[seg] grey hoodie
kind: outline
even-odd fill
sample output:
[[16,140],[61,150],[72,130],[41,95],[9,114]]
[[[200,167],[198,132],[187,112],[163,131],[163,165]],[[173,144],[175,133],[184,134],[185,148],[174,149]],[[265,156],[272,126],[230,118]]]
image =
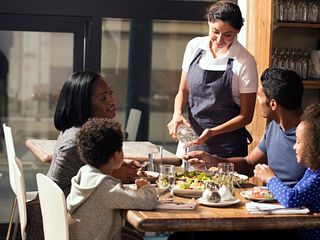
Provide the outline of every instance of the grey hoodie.
[[104,239],[109,239],[116,240],[121,239],[122,218],[120,215],[120,209],[136,209],[151,210],[157,205],[157,191],[155,187],[151,185],[145,186],[137,190],[123,188],[121,182],[111,176],[103,174],[101,171],[89,165],[82,166],[77,175],[72,178],[71,183],[71,191],[67,198],[67,208],[71,216],[71,220],[69,224],[70,240],[74,239],[79,240],[88,240],[93,239],[97,240]]

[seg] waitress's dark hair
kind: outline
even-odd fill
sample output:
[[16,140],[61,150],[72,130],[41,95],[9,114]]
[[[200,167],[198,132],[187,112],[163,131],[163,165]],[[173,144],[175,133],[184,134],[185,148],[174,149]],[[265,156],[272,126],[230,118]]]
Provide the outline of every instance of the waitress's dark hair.
[[242,14],[238,5],[235,3],[231,1],[220,1],[218,2],[213,4],[207,9],[207,13],[205,17],[206,17],[209,22],[215,22],[216,20],[220,20],[224,22],[228,22],[234,29],[240,30],[243,25],[244,19],[242,18]]
[[70,128],[74,126],[80,126],[88,120],[91,116],[91,93],[95,80],[101,77],[99,74],[91,71],[85,71],[81,72],[76,72],[71,75],[65,82],[60,93],[55,112],[54,119],[54,124],[57,130],[62,131]]

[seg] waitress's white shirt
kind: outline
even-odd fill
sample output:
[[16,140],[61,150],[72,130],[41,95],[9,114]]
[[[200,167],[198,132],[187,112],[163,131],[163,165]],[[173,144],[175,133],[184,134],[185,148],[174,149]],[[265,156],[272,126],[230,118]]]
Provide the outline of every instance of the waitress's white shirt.
[[228,59],[230,58],[234,59],[232,69],[233,73],[232,88],[232,93],[234,101],[240,106],[240,93],[252,93],[257,92],[258,86],[258,75],[256,63],[254,57],[235,39],[231,46],[230,45],[229,51],[222,56],[218,58],[213,58],[212,54],[209,47],[209,42],[210,40],[208,36],[203,37],[197,37],[189,41],[186,47],[182,67],[183,71],[188,72],[189,65],[194,58],[197,51],[200,48],[204,50],[204,52],[198,66],[205,70],[222,71],[226,70]]

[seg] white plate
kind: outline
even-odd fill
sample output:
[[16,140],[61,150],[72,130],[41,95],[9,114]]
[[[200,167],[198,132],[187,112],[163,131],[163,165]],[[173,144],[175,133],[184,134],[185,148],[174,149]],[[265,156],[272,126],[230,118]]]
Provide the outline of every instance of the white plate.
[[250,190],[246,190],[248,191],[244,191],[240,192],[240,195],[245,198],[249,200],[263,202],[272,201],[276,201],[276,199],[274,198],[266,198],[262,197],[258,198],[252,196],[252,191]]
[[199,203],[206,206],[215,207],[224,207],[237,204],[237,203],[241,202],[240,199],[236,198],[232,197],[234,198],[228,199],[230,200],[221,201],[216,203],[212,202],[208,202],[206,199],[200,198],[198,200]]
[[201,197],[204,190],[192,189],[180,189],[175,187],[174,189],[173,187],[172,193],[177,196],[185,197],[189,198],[193,198],[193,197],[197,198]]
[[[137,187],[135,183],[131,184],[123,184],[123,187],[126,188],[130,189],[137,190]],[[152,183],[150,184],[156,187],[156,184]]]
[[154,182],[158,179],[159,175],[159,173],[157,172],[149,171],[145,171],[145,173],[149,176],[145,177],[141,177],[137,176],[136,179],[140,178],[144,178],[149,181],[153,183]]
[[238,183],[240,184],[247,181],[248,180],[248,176],[246,175],[241,174],[237,173],[233,174],[238,177],[239,177]]

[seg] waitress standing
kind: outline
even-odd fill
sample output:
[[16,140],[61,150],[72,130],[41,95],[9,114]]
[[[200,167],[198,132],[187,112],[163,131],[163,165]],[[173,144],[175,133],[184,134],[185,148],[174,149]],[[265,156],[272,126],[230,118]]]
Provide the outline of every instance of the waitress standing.
[[[243,156],[247,156],[247,147],[248,141],[252,141],[251,135],[244,127],[252,121],[255,105],[256,95],[258,84],[258,76],[256,64],[254,57],[237,41],[236,37],[243,25],[243,20],[241,12],[238,5],[229,1],[220,1],[210,6],[206,15],[208,22],[209,32],[208,36],[194,38],[187,44],[183,60],[182,71],[179,89],[175,98],[173,119],[168,123],[169,134],[175,139],[178,125],[182,124],[191,125],[195,130],[199,137],[192,143],[196,145],[203,145],[204,150],[208,152],[222,157]],[[187,107],[189,122],[183,117],[183,111]]]

